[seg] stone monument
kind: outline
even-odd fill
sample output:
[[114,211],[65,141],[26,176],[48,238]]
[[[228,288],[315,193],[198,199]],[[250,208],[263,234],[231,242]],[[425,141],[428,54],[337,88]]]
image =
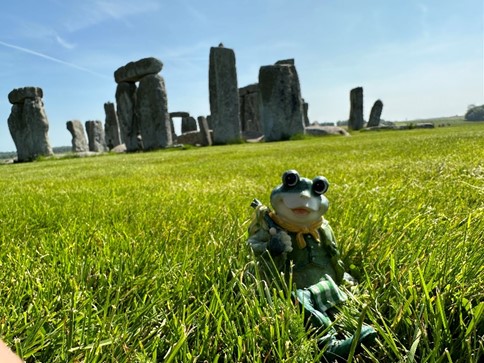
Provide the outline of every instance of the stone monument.
[[105,126],[104,124],[105,132],[105,137],[106,145],[110,150],[121,144],[122,144],[118,119],[116,112],[114,103],[110,102],[106,102],[104,105],[105,115]]
[[348,122],[348,129],[353,130],[358,130],[362,129],[364,124],[363,115],[363,87],[358,87],[351,90],[350,95],[350,114]]
[[376,100],[371,110],[367,127],[374,127],[379,126],[380,122],[381,115],[383,108],[383,104],[381,100]]
[[105,138],[103,125],[101,121],[96,120],[94,121],[86,121],[85,126],[88,138],[89,151],[96,152],[103,152],[108,151],[108,149],[105,142]]
[[275,141],[286,140],[296,134],[305,134],[304,119],[304,112],[303,103],[298,75],[293,60],[278,61],[275,65],[262,66],[259,71],[260,114],[260,118],[263,128],[265,139],[267,141]]
[[53,151],[50,145],[48,134],[49,125],[47,116],[44,109],[44,104],[42,99],[43,95],[42,89],[38,87],[25,87],[12,90],[8,95],[9,102],[12,104],[11,112],[8,118],[8,126],[12,137],[17,149],[17,158],[18,162],[31,161],[40,156],[46,156],[53,155]]
[[[116,92],[117,111],[121,134],[121,138],[125,144],[127,151],[135,151],[140,149],[149,150],[166,147],[172,144],[173,132],[167,106],[167,95],[164,80],[158,73],[162,70],[163,65],[161,61],[152,57],[148,57],[125,65],[114,72],[114,79],[118,85]],[[138,87],[135,82],[139,82]]]
[[71,133],[72,137],[71,144],[72,142],[72,152],[78,153],[81,152],[86,152],[90,150],[88,144],[82,123],[78,120],[72,120],[66,122],[67,130]]
[[211,118],[210,122],[213,132],[213,140],[214,144],[225,144],[234,142],[238,142],[241,138],[241,128],[239,112],[239,97],[237,81],[235,54],[233,50],[225,47],[220,43],[219,47],[213,47],[210,49],[209,66],[209,95]]

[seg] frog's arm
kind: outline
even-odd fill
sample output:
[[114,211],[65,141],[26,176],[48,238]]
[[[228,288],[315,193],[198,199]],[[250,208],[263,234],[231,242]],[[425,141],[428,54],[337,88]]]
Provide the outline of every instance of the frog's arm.
[[256,207],[252,223],[249,228],[249,236],[247,243],[251,248],[256,258],[260,263],[259,265],[265,270],[269,269],[273,271],[274,267],[278,271],[283,271],[286,261],[286,252],[276,256],[271,255],[268,250],[269,242],[273,236],[270,232],[270,227],[267,222],[268,218],[266,216],[270,210],[265,205],[260,205]]

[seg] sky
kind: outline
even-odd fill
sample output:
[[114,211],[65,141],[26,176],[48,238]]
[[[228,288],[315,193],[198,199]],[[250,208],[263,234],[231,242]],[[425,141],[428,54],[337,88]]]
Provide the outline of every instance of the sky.
[[7,123],[11,108],[7,94],[15,88],[33,86],[43,88],[45,110],[49,123],[49,138],[51,146],[71,146],[71,135],[65,126],[68,120],[105,120],[104,102],[115,102],[114,71],[129,62],[148,57],[157,57],[164,65],[160,74],[165,80],[169,112],[186,111],[195,117],[210,115],[208,84],[209,51],[220,43],[235,51],[238,87],[258,82],[259,67],[273,64],[278,60],[294,58],[300,81],[302,96],[309,105],[309,121],[330,122],[349,119],[349,90],[361,86],[364,90],[364,114],[367,119],[374,101],[381,99],[384,103],[382,118],[391,121],[462,115],[467,111],[468,105],[484,105],[484,0],[158,0],[23,0],[4,2],[0,14],[0,151],[16,151]]

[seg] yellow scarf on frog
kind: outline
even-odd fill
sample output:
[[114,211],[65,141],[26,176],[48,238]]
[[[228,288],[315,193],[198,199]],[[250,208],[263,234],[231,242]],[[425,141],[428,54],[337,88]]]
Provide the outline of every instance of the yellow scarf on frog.
[[278,225],[282,228],[290,232],[296,233],[296,241],[299,248],[302,249],[306,247],[306,243],[304,239],[304,234],[311,234],[316,240],[316,241],[320,242],[320,238],[318,230],[321,226],[323,222],[323,218],[310,224],[309,226],[301,226],[293,223],[277,215],[273,212],[269,212],[269,217]]

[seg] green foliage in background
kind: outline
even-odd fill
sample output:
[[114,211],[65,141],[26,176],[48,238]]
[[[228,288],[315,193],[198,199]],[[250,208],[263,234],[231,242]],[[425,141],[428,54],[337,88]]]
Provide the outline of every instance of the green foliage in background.
[[352,359],[357,362],[477,362],[484,353],[484,124],[476,124],[426,130],[355,133],[350,137],[329,137],[274,143],[250,144],[54,160],[0,166],[0,336],[28,362],[317,362],[322,354],[304,329],[302,316],[287,296],[287,290],[271,289],[249,274],[252,257],[245,243],[253,197],[269,204],[269,195],[284,170],[295,169],[308,178],[323,174],[330,182],[328,219],[335,231],[348,271],[360,281],[348,311],[366,311],[366,321],[379,331],[379,343]]
[[465,116],[465,120],[470,121],[484,121],[484,105],[480,106],[476,106],[472,107],[466,112]]

